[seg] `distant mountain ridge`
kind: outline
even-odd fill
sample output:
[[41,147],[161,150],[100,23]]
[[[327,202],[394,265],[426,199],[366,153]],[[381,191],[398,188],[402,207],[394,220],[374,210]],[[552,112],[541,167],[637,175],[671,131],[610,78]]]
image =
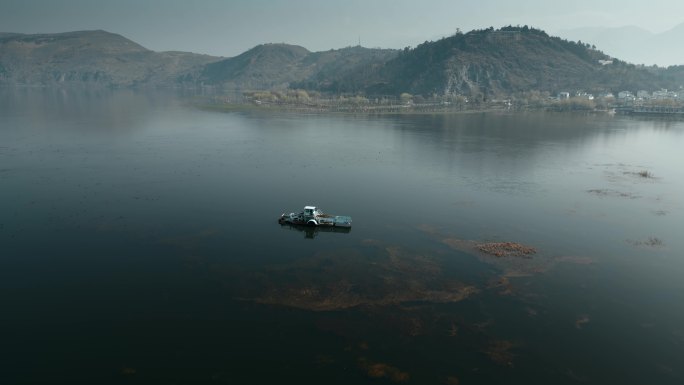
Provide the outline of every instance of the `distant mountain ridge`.
[[284,44],[262,44],[247,51],[239,56],[207,64],[200,73],[189,74],[182,79],[183,82],[198,82],[205,84],[217,85],[232,89],[264,89],[292,87],[330,91],[338,91],[339,81],[347,73],[362,73],[368,69],[381,65],[397,55],[397,51],[388,49],[371,49],[358,46],[319,52],[311,52],[300,46]]
[[117,34],[97,30],[95,31],[81,31],[53,34],[34,34],[30,35],[6,33],[0,34],[0,84],[52,85],[61,84],[95,84],[107,86],[126,86],[166,84],[173,81],[177,75],[194,67],[203,65],[221,59],[213,56],[179,52],[155,52]]
[[627,26],[612,28],[582,28],[562,30],[557,33],[569,39],[579,40],[599,46],[608,54],[636,64],[652,65],[657,64],[661,66],[684,65],[684,52],[679,48],[684,40],[684,22],[662,33],[653,33],[635,26]]
[[684,85],[684,66],[665,69],[631,65],[620,60],[612,58],[588,44],[564,40],[533,28],[508,26],[500,29],[489,28],[462,33],[402,50],[371,49],[358,46],[313,53],[300,46],[284,44],[261,44],[231,59],[183,52],[155,52],[119,35],[103,31],[88,31],[32,35],[0,33],[0,85],[34,85],[51,86],[69,84],[115,87],[207,87],[242,91],[294,88],[327,92],[372,95],[396,95],[403,93],[422,95],[478,95],[484,98],[530,91],[555,93],[560,91],[613,92],[624,90],[653,90],[661,88],[678,89]]

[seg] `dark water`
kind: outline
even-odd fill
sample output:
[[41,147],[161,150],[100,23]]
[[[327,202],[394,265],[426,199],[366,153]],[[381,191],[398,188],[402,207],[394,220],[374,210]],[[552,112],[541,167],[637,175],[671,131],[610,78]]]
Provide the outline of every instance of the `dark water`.
[[[299,115],[284,113],[222,113],[202,111],[174,96],[126,92],[0,90],[0,329],[3,335],[0,383],[259,383],[574,384],[680,384],[684,382],[684,122],[538,113],[398,116]],[[353,216],[353,229],[345,233],[282,227],[275,222],[279,213],[299,210],[310,203],[330,213]],[[515,242],[537,249],[532,255],[496,257],[477,251],[486,242]]]

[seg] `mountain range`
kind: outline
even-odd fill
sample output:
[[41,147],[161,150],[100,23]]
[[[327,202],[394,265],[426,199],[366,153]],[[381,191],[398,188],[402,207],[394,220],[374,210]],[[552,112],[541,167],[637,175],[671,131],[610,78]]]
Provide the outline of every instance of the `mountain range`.
[[178,74],[220,59],[213,56],[182,52],[155,52],[147,49],[134,42],[119,35],[99,30],[48,34],[34,34],[30,35],[7,33],[0,34],[0,84],[48,85],[67,84],[83,84],[111,86],[119,87],[169,84],[174,82]]
[[205,65],[199,72],[189,73],[179,79],[182,83],[219,85],[225,88],[238,89],[268,89],[289,87],[324,90],[335,92],[345,91],[339,81],[343,79],[353,85],[363,79],[363,74],[379,67],[396,56],[398,51],[387,49],[371,49],[358,46],[319,52],[311,52],[300,46],[284,44],[262,44],[236,57],[221,60]]
[[656,64],[662,66],[680,65],[684,63],[684,52],[679,47],[684,38],[684,22],[670,29],[660,33],[654,33],[635,26],[627,26],[612,28],[599,27],[591,28],[582,28],[562,30],[558,32],[559,35],[573,40],[578,40],[599,46],[609,55],[634,63],[649,65]]
[[300,46],[284,44],[262,44],[231,59],[184,52],[153,52],[119,35],[103,31],[89,31],[31,35],[8,33],[0,33],[0,85],[30,85],[53,86],[64,84],[113,87],[208,87],[233,90],[261,90],[295,88],[334,93],[347,93],[371,95],[397,95],[404,92],[423,95],[440,94],[500,95],[535,90],[553,93],[561,91],[614,92],[625,90],[679,88],[684,84],[684,67],[663,68],[638,66],[614,59],[588,44],[564,40],[533,28],[508,26],[500,29],[491,28],[462,33],[402,50],[364,48],[359,46],[313,53]]

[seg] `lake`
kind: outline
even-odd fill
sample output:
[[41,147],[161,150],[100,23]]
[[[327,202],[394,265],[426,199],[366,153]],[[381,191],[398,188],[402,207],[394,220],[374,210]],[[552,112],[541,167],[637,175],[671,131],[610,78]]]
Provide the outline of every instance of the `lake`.
[[[0,326],[3,331],[2,383],[291,383],[542,384],[681,384],[684,380],[684,121],[620,116],[528,112],[413,115],[300,114],[272,111],[214,112],[194,107],[192,98],[156,92],[18,89],[0,89]],[[305,205],[315,205],[329,213],[353,217],[351,232],[278,225],[277,218],[284,212],[301,211]]]

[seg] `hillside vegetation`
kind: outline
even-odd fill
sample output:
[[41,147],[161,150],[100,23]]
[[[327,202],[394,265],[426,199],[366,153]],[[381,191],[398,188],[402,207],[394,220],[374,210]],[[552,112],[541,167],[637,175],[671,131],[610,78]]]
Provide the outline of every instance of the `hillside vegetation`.
[[[363,90],[366,94],[395,94],[403,92],[426,95],[437,94],[499,95],[534,90],[555,93],[561,91],[579,91],[594,92],[644,89],[648,90],[681,84],[683,78],[662,69],[658,71],[612,59],[595,48],[579,42],[572,42],[549,36],[542,31],[526,27],[507,27],[499,30],[489,29],[473,31],[466,34],[459,34],[433,42],[426,42],[413,49],[405,49],[394,59],[377,69],[372,79]],[[612,60],[612,64],[602,65],[598,60]],[[354,84],[353,75],[349,80]]]
[[[349,84],[357,84],[359,88],[365,86],[363,75],[382,65],[398,53],[394,50],[372,49],[360,47],[350,47],[342,49],[319,52],[311,52],[300,46],[281,44],[264,44],[256,47],[236,57],[222,60],[208,65],[198,74],[188,74],[180,80],[185,83],[192,82],[232,89],[266,90],[291,87],[336,92],[346,91]],[[342,81],[348,84],[343,86]]]
[[387,50],[356,47],[312,53],[302,47],[282,44],[267,44],[258,46],[238,56],[207,65],[201,74],[183,78],[185,83],[217,86],[232,89],[266,90],[288,88],[312,90],[335,94],[352,94],[370,96],[410,94],[419,95],[467,95],[486,99],[492,97],[535,91],[554,94],[563,91],[596,93],[643,90],[654,91],[662,88],[679,89],[684,85],[684,66],[665,68],[638,66],[610,57],[595,47],[581,42],[573,42],[550,36],[543,31],[534,28],[509,26],[496,30],[492,28],[462,33],[402,50]]
[[95,85],[113,87],[145,87],[152,86],[211,87],[216,89],[246,91],[300,89],[331,94],[374,96],[410,94],[427,96],[442,95],[465,95],[481,100],[527,92],[554,94],[561,91],[594,93],[644,90],[651,91],[665,88],[679,90],[684,84],[684,66],[666,68],[637,66],[609,57],[595,47],[550,36],[535,28],[509,26],[496,30],[492,28],[462,33],[402,50],[371,49],[358,46],[313,53],[300,46],[284,44],[262,44],[233,58],[222,58],[183,52],[153,52],[119,35],[101,31],[86,31],[55,34],[28,35],[9,33],[0,33],[0,85],[37,85],[50,86],[66,84]]
[[201,66],[220,59],[212,56],[180,52],[155,52],[147,49],[134,42],[119,35],[103,31],[80,31],[56,34],[0,34],[0,84],[31,85],[84,84],[111,86],[163,85],[173,82],[178,75],[196,66]]

